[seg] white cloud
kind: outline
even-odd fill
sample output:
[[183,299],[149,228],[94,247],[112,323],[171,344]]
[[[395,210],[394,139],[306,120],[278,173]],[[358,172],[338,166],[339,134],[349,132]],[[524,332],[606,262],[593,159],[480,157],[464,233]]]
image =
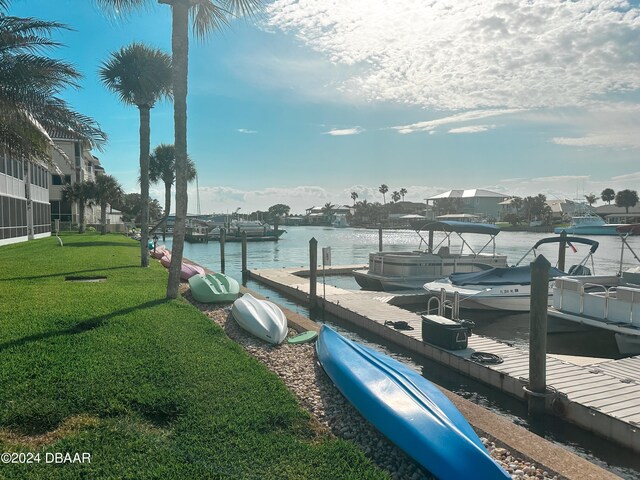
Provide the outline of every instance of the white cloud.
[[276,0],[266,8],[270,27],[293,33],[304,43],[324,55],[333,65],[354,67],[352,75],[340,82],[340,89],[373,101],[392,101],[448,110],[491,108],[523,108],[586,105],[606,94],[631,92],[640,89],[640,7],[625,0],[576,0],[569,2],[515,0],[511,2],[464,0],[453,2],[446,0],[345,0],[328,4],[325,0]]
[[240,128],[236,130],[238,131],[237,132],[244,134],[253,134],[257,133],[257,131],[248,129]]
[[364,131],[362,128],[358,127],[352,127],[354,128],[338,129],[333,129],[324,133],[328,135],[335,136],[343,136],[356,135]]
[[634,182],[640,181],[640,172],[636,172],[628,174],[611,177],[613,181],[636,181]]
[[488,131],[496,128],[496,125],[472,125],[450,129],[448,133],[456,134],[463,133],[478,133]]
[[418,122],[413,124],[390,127],[402,134],[418,132],[433,132],[439,127],[446,125],[470,122],[496,116],[509,115],[522,111],[518,109],[498,109],[494,110],[475,110],[427,121]]

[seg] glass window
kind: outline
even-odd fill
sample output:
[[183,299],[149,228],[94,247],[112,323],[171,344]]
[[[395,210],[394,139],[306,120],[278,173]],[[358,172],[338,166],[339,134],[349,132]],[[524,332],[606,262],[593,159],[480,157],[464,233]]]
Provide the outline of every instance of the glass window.
[[0,173],[6,173],[5,158],[4,154],[3,156],[2,154],[0,157]]

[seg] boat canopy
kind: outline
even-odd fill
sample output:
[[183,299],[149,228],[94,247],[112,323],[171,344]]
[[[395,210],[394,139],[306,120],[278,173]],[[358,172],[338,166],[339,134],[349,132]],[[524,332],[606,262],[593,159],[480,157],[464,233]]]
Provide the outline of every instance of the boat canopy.
[[550,237],[539,240],[532,248],[531,250],[536,250],[540,245],[548,243],[559,243],[561,242],[586,244],[591,246],[590,252],[593,254],[597,249],[599,245],[599,242],[591,239],[580,237],[561,236],[559,237]]
[[473,233],[493,235],[500,233],[500,228],[491,224],[476,223],[457,221],[434,221],[414,220],[410,222],[412,226],[416,231],[436,231],[462,233]]
[[[496,267],[486,270],[478,272],[469,272],[454,273],[449,276],[452,285],[459,286],[484,285],[488,287],[492,286],[515,285],[527,285],[531,283],[531,265],[516,267]],[[549,270],[549,280],[567,274],[556,268],[552,267]]]

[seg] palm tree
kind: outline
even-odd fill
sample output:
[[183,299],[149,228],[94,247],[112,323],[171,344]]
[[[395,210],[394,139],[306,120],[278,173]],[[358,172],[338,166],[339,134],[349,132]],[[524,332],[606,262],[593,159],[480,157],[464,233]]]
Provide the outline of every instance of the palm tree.
[[407,189],[403,188],[401,188],[399,192],[402,198],[403,203],[404,201],[405,196],[408,192]]
[[[156,0],[160,3],[170,5],[172,14],[172,30],[171,37],[173,65],[173,116],[175,137],[174,144],[176,148],[176,218],[173,231],[173,244],[167,289],[167,298],[177,298],[180,284],[180,269],[184,247],[184,237],[187,214],[187,123],[187,73],[189,61],[189,12],[193,20],[193,31],[198,38],[202,39],[212,31],[227,25],[230,18],[249,16],[260,6],[260,0],[201,0],[197,1],[185,0]],[[99,4],[120,11],[149,5],[153,0],[96,0]]]
[[387,193],[389,189],[387,185],[386,184],[382,184],[379,188],[379,192],[383,194],[383,199],[385,205],[386,203],[386,193]]
[[1,11],[8,8],[10,1],[0,0],[0,153],[6,153],[14,157],[40,160],[51,165],[50,147],[54,145],[49,135],[56,131],[64,131],[87,142],[91,148],[100,148],[107,138],[94,120],[72,110],[68,104],[57,95],[68,87],[77,87],[81,75],[71,64],[41,55],[41,51],[61,45],[49,38],[54,31],[68,29],[64,24],[32,18],[22,18],[5,15]]
[[356,201],[359,196],[357,192],[353,191],[352,193],[351,191],[351,199],[352,199],[354,203],[354,208],[356,204]]
[[334,211],[335,205],[333,205],[329,202],[322,207],[322,211],[326,218],[329,223],[331,223],[333,211]]
[[614,190],[610,188],[605,188],[601,193],[601,199],[609,204],[615,199],[616,194]]
[[92,182],[77,182],[63,187],[62,192],[62,197],[63,201],[67,201],[78,204],[78,215],[79,233],[85,233],[85,209],[87,205],[93,205],[92,199],[95,197],[95,184]]
[[[171,192],[176,176],[175,153],[175,149],[173,145],[161,144],[155,148],[150,156],[149,165],[149,179],[150,183],[156,183],[162,181],[165,187],[165,200],[164,215],[165,221],[163,225],[163,240],[166,240],[166,218],[169,216],[171,207]],[[187,164],[187,179],[189,182],[194,180],[197,174],[194,162],[188,157]]]
[[110,60],[104,62],[99,72],[102,81],[106,88],[117,94],[123,103],[137,106],[140,114],[140,169],[142,210],[141,217],[141,267],[147,267],[149,263],[148,238],[149,224],[149,161],[150,139],[150,111],[159,99],[171,96],[171,57],[167,54],[158,49],[151,48],[139,43],[135,43],[111,54]]
[[595,194],[591,193],[592,194],[584,195],[584,197],[587,203],[591,206],[597,201],[597,197]]
[[94,197],[101,209],[101,233],[103,236],[106,232],[106,221],[107,205],[113,206],[115,204],[119,202],[124,194],[124,192],[120,184],[115,177],[105,174],[101,174],[96,177],[95,184]]
[[391,197],[393,202],[396,203],[400,200],[401,196],[401,194],[397,191],[393,191]]

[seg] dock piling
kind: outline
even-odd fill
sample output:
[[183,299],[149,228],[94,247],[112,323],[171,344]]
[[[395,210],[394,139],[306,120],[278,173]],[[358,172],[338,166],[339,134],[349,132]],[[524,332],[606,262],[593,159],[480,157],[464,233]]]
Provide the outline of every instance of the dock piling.
[[220,230],[220,236],[219,240],[220,248],[221,273],[225,274],[225,249],[226,231],[223,227]]
[[557,268],[564,272],[565,270],[566,244],[567,246],[566,238],[567,236],[566,231],[562,230],[560,234],[560,239],[558,257],[558,264]]
[[532,415],[537,415],[545,412],[546,388],[546,361],[547,339],[547,315],[549,284],[549,276],[550,262],[541,254],[531,264],[530,327],[529,366],[529,385],[526,389],[528,402],[528,412]]
[[383,250],[383,234],[382,225],[379,225],[378,232],[379,247],[379,251],[382,252]]
[[317,241],[313,236],[309,242],[310,275],[309,276],[310,285],[309,283],[309,308],[312,309],[317,306],[317,295],[316,291],[317,285]]
[[243,285],[246,285],[247,275],[247,240],[246,231],[243,231],[241,235],[242,248],[241,252],[242,264],[242,281]]

